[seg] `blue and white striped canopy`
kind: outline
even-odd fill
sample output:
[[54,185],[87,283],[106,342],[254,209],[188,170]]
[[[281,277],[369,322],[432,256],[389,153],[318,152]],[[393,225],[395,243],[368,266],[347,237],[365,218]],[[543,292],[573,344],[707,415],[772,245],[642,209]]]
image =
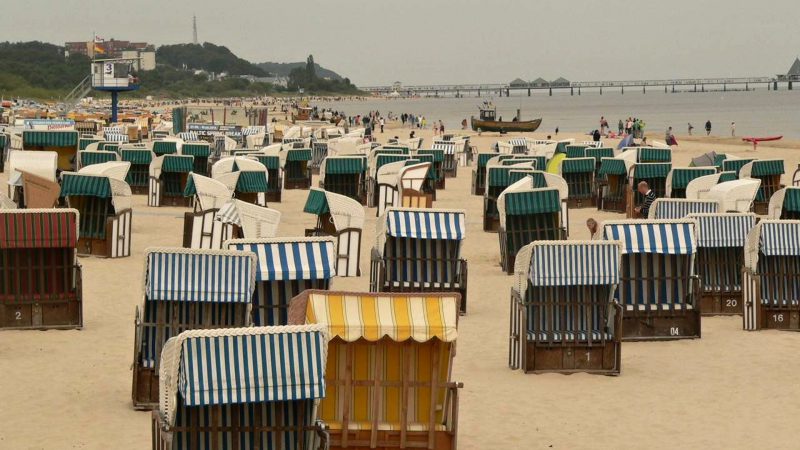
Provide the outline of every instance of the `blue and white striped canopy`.
[[535,242],[532,249],[530,273],[529,277],[533,286],[568,286],[607,285],[618,284],[620,277],[620,247],[617,243],[607,242],[583,242],[552,241],[548,242]]
[[291,331],[294,327],[265,327],[252,330],[271,330],[272,332],[185,338],[182,343],[178,389],[185,406],[197,406],[305,400],[323,398],[325,394],[324,376],[326,363],[327,337],[324,331]]
[[710,248],[725,247],[744,247],[748,233],[756,225],[756,216],[753,214],[693,214],[688,217],[697,221],[698,225],[697,238],[697,243],[698,247],[706,247]]
[[516,147],[527,147],[527,142],[525,138],[513,138],[508,141],[511,146]]
[[236,303],[250,303],[254,287],[255,256],[251,254],[241,252],[221,251],[212,251],[202,252],[177,249],[158,249],[148,251],[147,257],[146,290],[148,301],[177,301]]
[[466,232],[466,220],[464,211],[438,211],[434,209],[389,209],[386,213],[386,219],[388,227],[387,234],[394,237],[405,238],[443,240],[464,240]]
[[604,239],[622,241],[623,246],[622,250],[623,254],[647,253],[676,255],[693,254],[696,249],[695,221],[659,221],[649,220],[647,221],[638,221],[608,222],[604,224]]
[[761,229],[759,245],[761,253],[766,256],[800,256],[800,221],[779,221],[766,221],[761,224]]
[[292,238],[291,240],[283,239],[272,239],[250,240],[241,239],[228,241],[228,248],[256,253],[258,264],[256,275],[256,281],[319,280],[332,279],[335,275],[334,240],[326,238]]
[[443,150],[445,154],[455,154],[456,146],[456,142],[448,141],[441,141],[437,140],[433,142],[432,147],[433,150]]
[[658,203],[654,211],[655,215],[654,219],[681,219],[686,217],[690,214],[701,213],[715,213],[719,210],[717,201],[698,200],[674,199],[658,199]]

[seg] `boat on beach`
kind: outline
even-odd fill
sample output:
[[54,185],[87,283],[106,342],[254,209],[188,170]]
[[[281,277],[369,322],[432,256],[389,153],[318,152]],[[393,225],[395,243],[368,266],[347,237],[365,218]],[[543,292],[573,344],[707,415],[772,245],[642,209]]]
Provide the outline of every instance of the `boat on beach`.
[[482,132],[499,132],[503,133],[510,132],[533,132],[537,130],[541,123],[542,119],[540,118],[528,121],[521,121],[519,111],[514,120],[508,121],[496,120],[496,108],[486,103],[483,107],[480,108],[479,118],[471,117],[471,127],[473,131]]

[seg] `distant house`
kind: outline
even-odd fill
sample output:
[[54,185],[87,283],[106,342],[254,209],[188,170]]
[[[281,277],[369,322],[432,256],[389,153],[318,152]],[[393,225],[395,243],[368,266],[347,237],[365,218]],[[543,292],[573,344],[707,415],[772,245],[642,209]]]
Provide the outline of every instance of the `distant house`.
[[546,80],[540,77],[535,80],[531,82],[530,83],[531,87],[535,87],[539,88],[548,87],[550,83]]
[[800,81],[800,58],[796,58],[795,62],[794,62],[787,73],[786,78],[790,80],[795,80]]
[[515,79],[509,83],[510,87],[527,87],[528,83],[526,81],[519,78]]
[[550,84],[551,87],[570,87],[571,83],[570,81],[562,77],[560,77],[557,79],[552,81]]

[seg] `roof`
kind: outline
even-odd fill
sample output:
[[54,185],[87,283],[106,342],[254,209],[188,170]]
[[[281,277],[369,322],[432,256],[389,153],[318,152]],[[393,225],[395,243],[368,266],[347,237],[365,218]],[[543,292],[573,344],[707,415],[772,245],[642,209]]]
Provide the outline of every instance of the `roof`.
[[379,222],[379,227],[386,223],[386,235],[401,238],[444,240],[464,240],[466,233],[466,215],[464,211],[458,210],[396,208],[389,208],[384,215],[384,219]]
[[186,331],[168,341],[162,352],[160,412],[169,423],[173,425],[178,407],[178,394],[184,406],[198,406],[309,400],[325,397],[325,377],[328,337],[323,327],[316,325],[301,326],[261,327]]
[[618,283],[620,278],[621,245],[617,242],[581,241],[539,241],[533,243],[532,248],[530,267],[530,280],[533,286],[565,286],[588,285],[608,285]]
[[730,214],[692,214],[687,217],[695,219],[698,225],[697,234],[697,243],[698,247],[743,247],[749,232],[755,225],[758,217],[752,213],[732,213]]
[[335,274],[334,239],[327,237],[294,237],[290,238],[246,239],[231,240],[226,242],[227,248],[252,252],[257,256],[257,264],[256,281],[293,280],[324,280],[333,278]]
[[[454,342],[457,338],[458,307],[460,295],[455,293],[401,294],[379,293],[360,293],[317,291],[306,291],[305,316],[306,323],[319,324],[325,327],[332,338],[337,337],[349,343],[361,339],[374,342],[386,337],[397,342],[412,340],[418,342],[426,342],[435,338],[445,342]],[[295,305],[293,300],[293,308],[302,307],[302,301]],[[292,311],[291,317],[303,311]]]
[[153,248],[146,251],[145,289],[147,300],[208,302],[227,303],[249,303],[254,289],[255,270],[256,266],[255,255],[237,251],[211,250],[195,250],[172,248]]
[[540,77],[536,79],[532,81],[531,80],[531,84],[537,85],[542,84],[547,84],[548,82],[548,81]]
[[78,210],[61,208],[59,209],[16,209],[0,211],[0,249],[43,248],[73,248],[77,247],[79,215]]
[[696,248],[695,225],[694,220],[624,220],[622,221],[608,221],[603,223],[603,235],[605,240],[619,240],[623,243],[622,254],[634,254],[645,253],[674,255],[693,254]]
[[566,83],[570,83],[569,80],[566,79],[562,77],[560,77],[555,80],[552,81],[553,84],[559,84]]
[[510,86],[524,86],[528,84],[529,83],[520,78],[516,78],[509,83]]
[[800,76],[800,58],[796,58],[795,62],[792,65],[787,73],[787,76]]

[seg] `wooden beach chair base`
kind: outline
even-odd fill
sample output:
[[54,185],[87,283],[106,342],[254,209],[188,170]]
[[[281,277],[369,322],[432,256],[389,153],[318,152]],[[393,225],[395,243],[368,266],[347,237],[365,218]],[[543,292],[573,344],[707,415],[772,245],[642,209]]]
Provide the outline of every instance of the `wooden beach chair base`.
[[329,435],[330,450],[395,450],[403,448],[411,449],[450,450],[456,449],[456,437],[454,433],[446,431],[435,431],[432,444],[429,440],[429,433],[425,431],[406,431],[403,438],[400,431],[381,430],[376,433],[376,438],[373,443],[371,430],[351,430],[346,433],[347,439],[343,439],[344,431],[336,430],[331,427],[328,431]]
[[36,329],[40,330],[51,329],[82,329],[82,302],[79,295],[50,301],[17,303],[0,303],[0,329]]
[[700,294],[700,305],[701,315],[705,316],[724,315],[742,315],[743,311],[742,300],[742,292],[730,292],[726,293],[720,292],[708,292]]
[[84,256],[95,256],[109,258],[125,257],[130,256],[131,252],[132,218],[132,210],[127,210],[115,216],[107,218],[105,228],[105,238],[80,238],[78,242],[77,249],[78,254]]
[[753,204],[753,212],[758,215],[768,215],[769,211],[768,210],[769,202],[764,202],[754,201]]
[[567,374],[574,373],[587,373],[611,375],[620,375],[621,344],[617,342],[608,342],[604,345],[599,344],[589,345],[574,345],[567,343],[550,345],[528,341],[526,347],[523,369],[524,373],[549,373],[554,372]]
[[472,176],[471,191],[472,195],[480,196],[484,195],[485,184],[484,183],[484,179],[478,175],[477,169],[472,171]]
[[638,314],[626,309],[623,314],[622,333],[622,341],[640,341],[686,339],[701,338],[701,328],[700,311],[693,309],[680,310],[672,311],[667,310],[661,311],[655,310]]
[[285,183],[284,189],[288,190],[301,189],[309,189],[311,186],[311,179],[310,177],[306,179],[295,179],[293,180],[287,179]]
[[417,208],[432,208],[434,199],[431,194],[426,194],[407,189],[402,191],[401,205],[402,207]]
[[133,369],[133,385],[132,400],[134,409],[141,410],[149,410],[158,406],[159,400],[159,378],[158,373],[155,369],[151,368],[142,367],[137,364]]

